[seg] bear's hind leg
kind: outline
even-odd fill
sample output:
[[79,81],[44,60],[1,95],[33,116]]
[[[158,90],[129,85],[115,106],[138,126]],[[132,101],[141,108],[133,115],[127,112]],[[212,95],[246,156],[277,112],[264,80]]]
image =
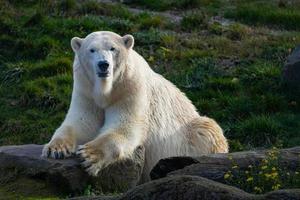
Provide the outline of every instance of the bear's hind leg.
[[200,154],[219,153],[227,153],[228,151],[228,144],[226,139],[223,134],[223,132],[220,126],[212,119],[207,117],[201,116],[201,117],[193,120],[188,124],[186,136],[189,144],[191,145],[192,149],[192,154],[196,154],[197,156],[200,152]]

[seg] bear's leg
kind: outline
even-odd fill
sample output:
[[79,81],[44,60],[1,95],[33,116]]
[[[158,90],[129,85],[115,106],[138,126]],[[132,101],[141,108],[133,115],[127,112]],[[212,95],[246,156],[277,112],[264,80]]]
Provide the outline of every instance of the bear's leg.
[[56,137],[53,137],[51,141],[43,147],[42,157],[49,157],[62,159],[61,158],[69,157],[76,152],[76,139],[74,129],[70,126],[64,126],[60,128],[57,131]]
[[187,129],[185,134],[189,145],[191,145],[191,147],[190,152],[191,156],[196,156],[200,154],[219,153],[227,153],[228,151],[228,144],[226,139],[223,134],[223,132],[221,128],[213,119],[206,117],[201,116],[200,118],[195,119],[188,124]]
[[60,159],[72,156],[76,151],[77,145],[87,143],[85,142],[90,141],[96,137],[97,132],[102,125],[103,121],[103,110],[95,108],[92,103],[80,96],[74,98],[73,94],[71,105],[67,115],[60,127],[56,130],[49,143],[44,146],[42,154],[42,157],[49,157],[53,158]]
[[81,156],[85,160],[82,164],[86,169],[87,172],[91,175],[96,176],[101,169],[114,162],[123,158],[129,157],[133,152],[135,148],[140,144],[136,139],[136,142],[126,137],[127,134],[123,132],[113,132],[115,133],[102,134],[95,139],[83,145],[80,145],[78,149],[77,154]]
[[100,137],[92,141],[87,143],[84,145],[79,146],[78,150],[78,154],[85,160],[82,164],[86,169],[89,174],[92,175],[96,176],[100,170],[109,164],[121,157],[122,148],[120,144],[122,140],[124,140],[120,134],[109,134],[102,137]]

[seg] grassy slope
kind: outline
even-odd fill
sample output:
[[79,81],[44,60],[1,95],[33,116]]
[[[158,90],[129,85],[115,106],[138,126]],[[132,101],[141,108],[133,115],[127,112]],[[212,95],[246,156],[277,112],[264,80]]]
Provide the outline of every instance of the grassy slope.
[[[286,147],[300,144],[300,113],[299,105],[300,95],[292,91],[288,91],[281,82],[280,76],[284,60],[292,48],[300,43],[300,35],[294,19],[299,22],[299,13],[295,9],[300,7],[297,3],[282,8],[270,3],[256,7],[261,1],[253,2],[247,12],[243,12],[248,5],[234,1],[226,4],[216,0],[212,1],[184,0],[176,2],[161,0],[154,6],[147,0],[137,2],[133,5],[159,10],[176,9],[185,16],[179,26],[160,16],[152,16],[148,13],[132,14],[125,7],[100,4],[87,1],[79,6],[72,0],[58,1],[16,1],[12,4],[7,1],[1,0],[0,27],[0,134],[0,145],[47,142],[64,117],[70,101],[72,81],[72,52],[68,41],[74,36],[83,37],[92,31],[103,30],[111,30],[121,34],[130,33],[134,35],[136,40],[136,50],[146,58],[154,70],[162,74],[186,92],[201,113],[215,118],[223,127],[226,136],[230,139],[231,151],[276,145]],[[218,23],[208,23],[212,15],[226,16],[237,21],[229,26],[223,26]],[[263,11],[270,8],[274,10],[271,14]],[[198,10],[187,11],[191,5]]]

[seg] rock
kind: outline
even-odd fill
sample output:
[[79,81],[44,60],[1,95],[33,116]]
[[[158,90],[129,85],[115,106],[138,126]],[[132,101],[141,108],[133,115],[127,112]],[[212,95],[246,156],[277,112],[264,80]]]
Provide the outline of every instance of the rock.
[[[299,169],[300,163],[300,147],[295,147],[293,148],[268,151],[270,150],[262,150],[224,154],[212,154],[193,158],[189,157],[176,157],[163,159],[155,166],[151,172],[151,179],[157,179],[141,185],[139,185],[121,196],[110,197],[110,200],[127,200],[144,199],[142,200],[162,199],[166,200],[171,199],[183,200],[204,199],[234,199],[273,200],[289,199],[300,200],[300,189],[296,189],[280,190],[267,193],[263,195],[258,195],[250,194],[235,187],[224,184],[224,173],[232,169],[233,163],[238,165],[242,170],[247,168],[250,165],[257,165],[272,152],[273,154],[277,152],[280,159],[280,165],[282,165],[288,169],[293,170]],[[102,196],[100,197],[93,197],[93,200],[107,200]],[[84,197],[85,200],[90,198]]]
[[[176,157],[163,159],[158,162],[156,166],[152,170],[150,175],[152,179],[156,179],[161,178],[166,176],[179,175],[188,175],[199,176],[207,178],[216,181],[224,183],[224,174],[232,169],[233,163],[239,166],[240,170],[247,170],[249,165],[258,165],[262,159],[266,158],[268,151],[266,150],[258,150],[256,151],[240,152],[225,154],[216,154],[206,155],[198,157],[193,158],[181,157]],[[279,150],[278,155],[280,157],[279,164],[287,169],[295,171],[297,170],[300,164],[300,147],[293,147],[295,148],[283,149]],[[181,163],[181,165],[176,169],[177,166],[173,163]],[[191,159],[194,162],[190,162]]]
[[102,191],[103,193],[112,192],[124,192],[131,188],[135,187],[138,183],[141,177],[144,164],[144,147],[138,147],[133,155],[132,159],[128,159],[118,163],[110,165],[109,167],[103,169],[96,178],[92,178],[92,182],[94,187],[97,191]]
[[89,196],[85,196],[79,197],[69,198],[69,200],[117,200],[119,196],[118,195],[114,196],[106,196],[100,195],[98,196],[91,196],[93,197]]
[[300,45],[298,46],[297,46],[288,58],[283,70],[283,80],[287,85],[288,86],[292,88],[300,89]]
[[267,193],[268,194],[263,195],[263,199],[268,200],[299,200],[300,198],[300,189],[290,189],[286,190],[279,190]]
[[195,159],[190,157],[173,157],[171,158],[161,159],[158,164],[156,164],[150,173],[150,176],[152,180],[161,178],[166,176],[169,172],[178,170],[190,165],[200,162]]
[[134,2],[134,0],[119,0],[121,4],[122,3],[129,4]]
[[141,199],[146,200],[155,199],[172,200],[176,199],[181,200],[188,200],[199,199],[203,200],[220,199],[251,199],[254,195],[249,194],[239,189],[204,178],[200,177],[192,176],[174,176],[172,177],[168,177],[149,182],[145,184],[136,187],[120,197],[120,200],[139,200]]
[[[82,194],[82,191],[87,188],[87,185],[92,185],[100,191],[105,192],[117,193],[116,196],[77,197],[72,199],[81,200],[129,200],[176,199],[180,200],[201,199],[251,199],[255,200],[264,199],[268,200],[291,199],[300,200],[300,189],[284,190],[280,190],[261,195],[253,195],[231,186],[220,183],[222,181],[220,171],[223,172],[227,167],[232,168],[232,160],[242,167],[246,167],[249,163],[253,164],[258,163],[266,156],[266,151],[239,152],[228,154],[216,154],[203,156],[195,158],[183,157],[170,158],[161,160],[152,172],[156,178],[167,176],[144,184],[136,186],[141,174],[144,160],[144,148],[138,148],[135,152],[133,158],[114,164],[103,170],[97,178],[89,177],[86,173],[80,166],[79,160],[75,158],[61,160],[49,159],[43,159],[40,156],[43,145],[22,145],[20,146],[8,146],[0,147],[0,199],[23,199],[19,197],[34,197],[38,199],[45,197],[65,197],[70,194]],[[300,146],[289,149],[284,149],[280,150],[281,162],[289,169],[296,169],[299,165]],[[118,194],[118,192],[125,191],[130,188],[132,189],[123,194]],[[199,176],[206,176],[213,181]],[[218,182],[212,180],[218,180]]]
[[[43,146],[30,144],[31,145],[9,146],[4,146],[0,147],[0,197],[1,195],[1,191],[7,183],[15,184],[19,179],[42,184],[46,189],[45,193],[60,195],[73,194],[80,194],[90,185],[99,191],[104,193],[123,192],[137,185],[141,175],[144,161],[144,148],[140,147],[136,150],[132,159],[128,159],[111,165],[103,170],[96,178],[88,176],[88,174],[81,168],[79,158],[72,158],[60,160],[52,159],[45,159],[40,157]],[[34,186],[27,188],[33,192],[31,193],[36,193]]]
[[[241,190],[234,187],[219,183],[205,178],[194,176],[171,176],[173,177],[168,177],[149,182],[138,186],[130,190],[126,193],[120,196],[113,197],[109,200],[161,200],[159,199],[168,200],[175,200],[173,199],[182,200],[205,200],[218,199],[239,200],[237,199],[245,200],[249,199],[254,200],[268,200],[275,199],[273,200],[290,199],[296,200],[300,199],[300,189],[286,190],[280,190],[273,192],[268,193],[264,195],[255,195],[247,193]],[[88,197],[76,198],[76,200],[82,200],[80,199],[91,200],[106,200],[105,197],[99,196],[101,197],[94,197],[90,198]]]

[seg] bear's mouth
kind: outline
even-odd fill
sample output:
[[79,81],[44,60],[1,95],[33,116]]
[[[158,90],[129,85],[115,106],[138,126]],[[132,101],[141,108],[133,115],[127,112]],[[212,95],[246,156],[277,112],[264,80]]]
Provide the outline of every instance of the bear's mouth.
[[108,77],[109,76],[109,72],[97,72],[98,77],[103,78]]

